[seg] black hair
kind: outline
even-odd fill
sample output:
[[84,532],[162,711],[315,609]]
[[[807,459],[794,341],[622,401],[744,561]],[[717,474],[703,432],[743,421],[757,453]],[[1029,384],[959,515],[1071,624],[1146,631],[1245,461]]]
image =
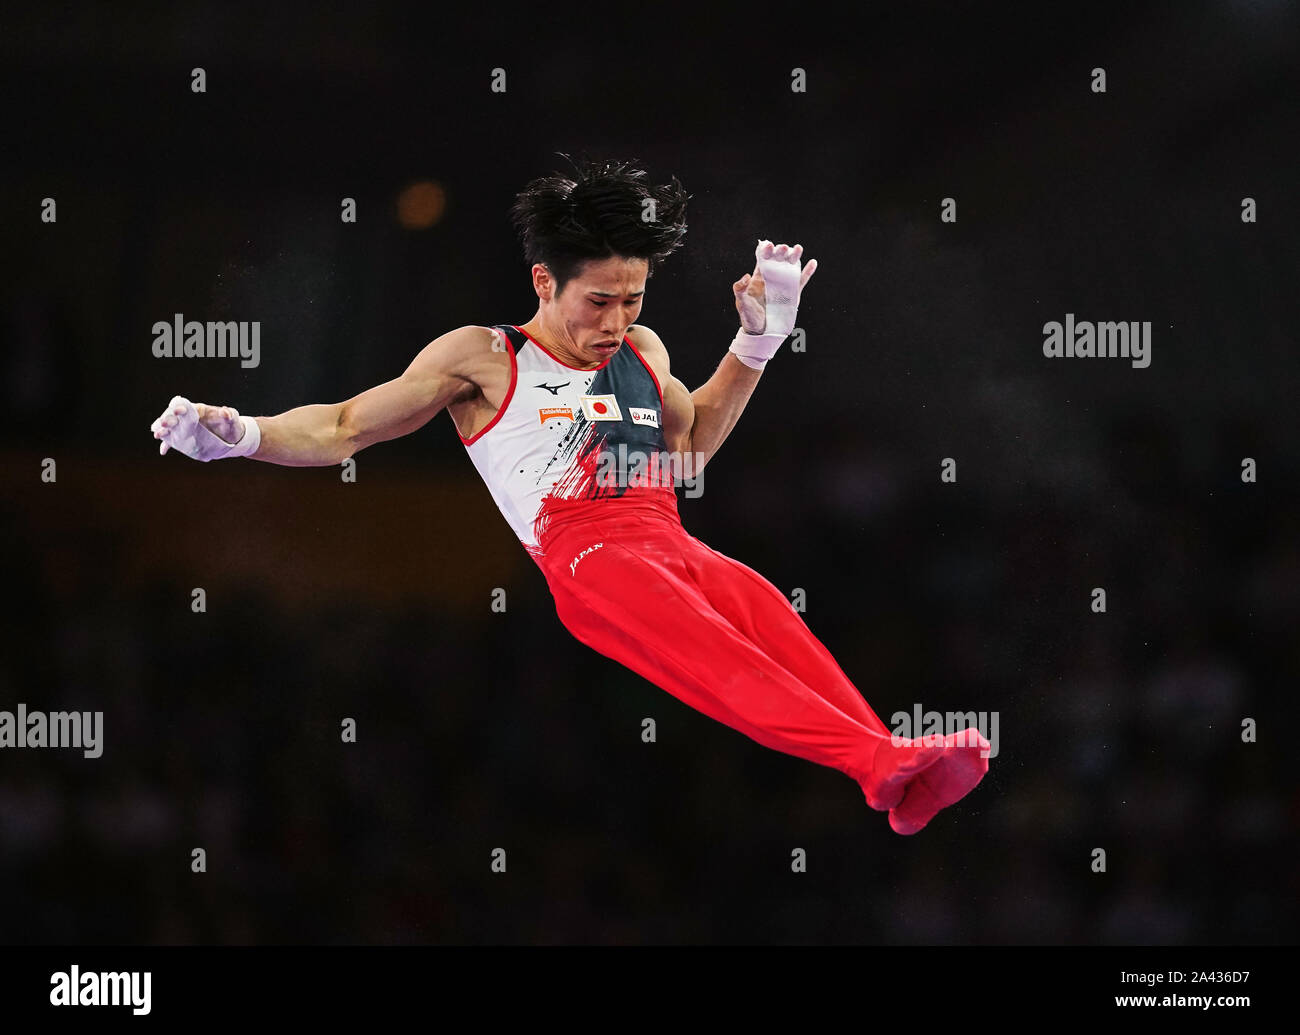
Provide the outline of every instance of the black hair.
[[[648,277],[653,275],[658,264],[679,247],[686,232],[685,212],[688,196],[674,175],[669,184],[655,186],[646,184],[647,173],[632,162],[576,160],[559,153],[575,167],[576,179],[557,174],[532,180],[517,197],[511,209],[511,218],[521,238],[527,264],[544,263],[557,282],[557,296],[587,261],[615,257],[648,259]],[[653,199],[654,220],[643,220],[646,199]]]

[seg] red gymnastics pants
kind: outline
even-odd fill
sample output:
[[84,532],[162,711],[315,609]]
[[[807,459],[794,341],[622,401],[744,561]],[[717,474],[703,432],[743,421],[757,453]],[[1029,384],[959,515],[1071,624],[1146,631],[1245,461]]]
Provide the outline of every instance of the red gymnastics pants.
[[533,557],[545,573],[561,622],[581,642],[639,674],[693,708],[765,746],[839,770],[858,782],[870,807],[888,812],[891,828],[902,835],[918,832],[942,809],[961,799],[979,783],[988,768],[989,743],[975,729],[915,739],[894,738],[783,594],[754,570],[712,549],[683,530],[672,499],[665,503],[627,497],[554,507]]

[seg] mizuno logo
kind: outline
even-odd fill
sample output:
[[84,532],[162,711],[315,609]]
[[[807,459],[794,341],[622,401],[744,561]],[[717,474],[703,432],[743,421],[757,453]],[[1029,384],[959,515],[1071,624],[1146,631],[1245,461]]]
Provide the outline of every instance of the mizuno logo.
[[560,388],[567,387],[571,382],[566,382],[556,386],[551,386],[545,383],[535,386],[537,388],[545,389],[549,391],[554,395],[558,395],[558,391]]

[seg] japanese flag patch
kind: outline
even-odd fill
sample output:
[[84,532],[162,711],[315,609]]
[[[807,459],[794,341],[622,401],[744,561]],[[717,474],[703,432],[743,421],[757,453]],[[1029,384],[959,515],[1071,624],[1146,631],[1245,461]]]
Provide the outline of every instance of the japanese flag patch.
[[584,395],[580,397],[581,406],[584,414],[589,421],[608,420],[619,421],[623,419],[620,409],[613,394],[604,395]]

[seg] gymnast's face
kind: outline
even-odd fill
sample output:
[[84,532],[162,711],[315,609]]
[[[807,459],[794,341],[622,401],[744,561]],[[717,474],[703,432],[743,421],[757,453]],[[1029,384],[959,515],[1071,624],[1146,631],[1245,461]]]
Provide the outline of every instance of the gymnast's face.
[[576,275],[564,285],[562,292],[543,305],[545,323],[570,354],[575,366],[588,367],[599,365],[618,351],[629,326],[635,322],[640,312],[649,266],[648,260],[611,257],[603,260],[587,260]]

